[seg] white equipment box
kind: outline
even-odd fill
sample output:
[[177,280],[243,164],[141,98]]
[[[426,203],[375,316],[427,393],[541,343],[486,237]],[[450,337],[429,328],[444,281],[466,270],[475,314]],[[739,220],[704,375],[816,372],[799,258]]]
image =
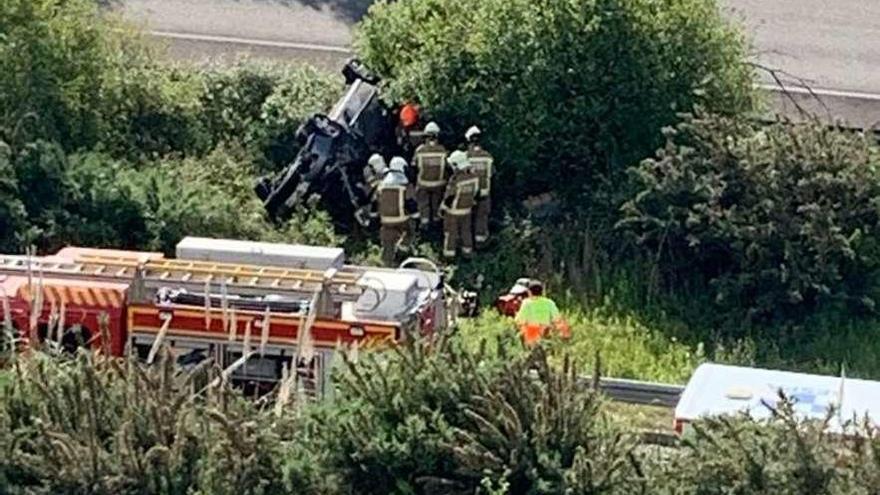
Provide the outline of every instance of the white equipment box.
[[418,285],[418,276],[408,271],[366,270],[359,279],[358,285],[366,289],[358,300],[355,308],[356,316],[376,320],[395,320],[412,311],[416,308],[421,290]]
[[342,269],[345,259],[344,249],[336,248],[274,243],[191,237],[186,237],[176,245],[176,258],[181,259],[222,263],[232,263],[281,267],[324,271],[330,268]]
[[831,431],[840,432],[844,423],[850,420],[868,418],[876,425],[880,425],[880,382],[752,368],[739,367],[708,363],[702,365],[695,371],[687,385],[675,410],[675,430],[681,434],[689,422],[705,417],[743,413],[749,413],[754,419],[765,419],[771,416],[771,408],[778,403],[780,390],[793,401],[796,414],[805,419],[824,419],[831,405],[839,410],[829,426]]

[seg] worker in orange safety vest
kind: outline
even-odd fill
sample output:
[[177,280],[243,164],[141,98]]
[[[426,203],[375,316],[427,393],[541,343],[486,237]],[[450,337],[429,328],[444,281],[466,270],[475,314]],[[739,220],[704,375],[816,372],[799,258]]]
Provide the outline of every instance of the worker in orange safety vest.
[[529,346],[537,344],[551,329],[555,329],[564,340],[570,338],[570,329],[567,323],[562,317],[554,301],[544,296],[544,288],[542,282],[535,280],[530,280],[528,285],[529,297],[525,299],[515,317],[515,321],[520,330],[524,343]]

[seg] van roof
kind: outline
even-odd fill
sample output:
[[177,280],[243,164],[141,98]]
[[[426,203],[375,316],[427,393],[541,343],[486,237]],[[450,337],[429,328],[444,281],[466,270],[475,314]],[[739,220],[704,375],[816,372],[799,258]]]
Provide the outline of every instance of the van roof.
[[771,408],[778,403],[780,390],[793,401],[796,414],[805,419],[823,419],[832,405],[840,408],[832,429],[840,430],[844,421],[868,416],[874,424],[880,424],[880,382],[831,376],[825,376],[755,368],[739,367],[710,363],[699,366],[688,383],[675,411],[675,420],[690,421],[703,417],[744,412],[757,419],[769,418],[772,414]]

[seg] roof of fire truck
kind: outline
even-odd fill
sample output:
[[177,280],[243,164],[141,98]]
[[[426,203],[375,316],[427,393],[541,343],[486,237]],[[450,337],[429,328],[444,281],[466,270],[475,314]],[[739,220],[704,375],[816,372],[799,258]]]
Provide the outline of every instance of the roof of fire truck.
[[188,237],[177,244],[176,259],[167,259],[160,253],[67,247],[50,256],[29,258],[22,256],[0,256],[0,284],[10,297],[24,297],[21,284],[28,285],[28,271],[33,285],[40,276],[48,298],[65,297],[66,302],[108,299],[101,291],[122,291],[135,283],[140,276],[155,294],[161,290],[192,298],[208,296],[251,301],[255,304],[287,302],[286,308],[294,307],[305,313],[315,293],[326,289],[339,307],[339,319],[343,321],[367,321],[396,322],[414,314],[443,286],[438,271],[412,268],[393,269],[346,265],[343,250],[335,248]]

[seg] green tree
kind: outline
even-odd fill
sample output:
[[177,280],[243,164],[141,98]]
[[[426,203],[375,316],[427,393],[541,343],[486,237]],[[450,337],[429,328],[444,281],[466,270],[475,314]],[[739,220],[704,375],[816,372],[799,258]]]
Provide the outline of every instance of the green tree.
[[12,149],[5,143],[0,140],[0,252],[17,252],[21,246],[21,236],[25,234],[27,223],[27,212],[20,199],[20,193],[13,163]]

